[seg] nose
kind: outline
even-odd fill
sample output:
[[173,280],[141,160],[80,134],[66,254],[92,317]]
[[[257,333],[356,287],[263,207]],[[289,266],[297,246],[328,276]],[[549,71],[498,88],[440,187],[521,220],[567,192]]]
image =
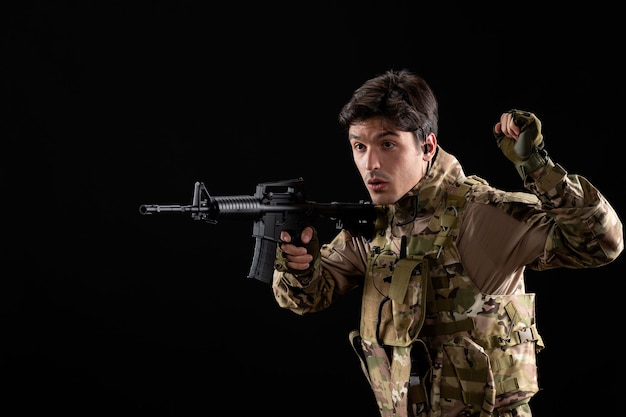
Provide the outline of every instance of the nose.
[[364,159],[365,161],[365,166],[366,170],[370,171],[379,169],[380,167],[380,161],[376,152],[372,150],[368,150],[368,151]]

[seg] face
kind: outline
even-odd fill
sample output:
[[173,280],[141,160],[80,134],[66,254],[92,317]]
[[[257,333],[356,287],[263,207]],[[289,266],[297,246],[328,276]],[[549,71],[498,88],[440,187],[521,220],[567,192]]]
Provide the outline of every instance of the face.
[[[375,118],[350,126],[348,134],[353,154],[353,158],[370,195],[372,203],[383,205],[395,203],[419,182],[426,172],[428,161],[432,155],[423,153],[421,148],[417,146],[413,133],[396,130],[391,124],[380,118]],[[434,135],[431,135],[429,144],[434,150]]]

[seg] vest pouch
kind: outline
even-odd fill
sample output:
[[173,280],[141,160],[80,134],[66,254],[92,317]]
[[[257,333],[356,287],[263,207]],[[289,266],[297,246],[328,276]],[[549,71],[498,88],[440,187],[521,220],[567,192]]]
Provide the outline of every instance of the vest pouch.
[[[381,345],[396,346],[408,346],[416,339],[424,321],[424,312],[426,304],[426,291],[429,272],[427,260],[420,258],[395,258],[393,264],[385,263],[385,259],[377,260],[372,267],[371,280],[366,280],[362,307],[361,322],[361,336],[366,340],[374,341]],[[366,288],[368,285],[376,288]]]
[[486,302],[491,306],[492,310],[483,312],[474,318],[476,326],[472,336],[485,350],[489,354],[491,366],[494,375],[496,394],[496,405],[499,410],[529,401],[532,396],[539,391],[536,368],[536,353],[542,349],[544,344],[535,324],[535,293],[530,293],[521,294],[488,296]]
[[491,416],[495,407],[495,396],[494,379],[489,358],[484,349],[466,336],[456,336],[451,340],[441,345],[438,350],[434,368],[432,392],[433,401],[432,405],[436,415],[452,416],[461,415],[467,415],[485,417]]

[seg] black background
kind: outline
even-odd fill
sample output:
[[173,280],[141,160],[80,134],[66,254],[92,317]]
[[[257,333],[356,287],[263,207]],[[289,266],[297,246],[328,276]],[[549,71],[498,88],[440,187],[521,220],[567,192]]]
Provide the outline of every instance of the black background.
[[[277,308],[268,285],[246,277],[253,254],[252,224],[241,220],[210,225],[183,215],[140,216],[139,204],[190,204],[194,181],[203,181],[212,195],[253,195],[257,183],[303,176],[311,201],[355,201],[368,198],[336,120],[339,109],[361,82],[390,68],[408,68],[426,77],[440,100],[440,145],[458,156],[468,174],[478,174],[501,188],[522,189],[516,173],[494,144],[490,130],[502,111],[517,107],[535,112],[542,119],[548,150],[568,171],[585,174],[624,214],[622,134],[624,89],[620,13],[597,2],[580,9],[529,2],[477,7],[464,2],[387,1],[382,3],[215,4],[134,1],[130,2],[23,2],[3,5],[0,14],[1,54],[1,178],[4,270],[0,284],[1,414],[15,416],[54,411],[67,416],[121,415],[180,416],[224,414],[290,416],[348,415],[377,416],[376,406],[347,340],[347,333],[358,325],[360,293],[355,292],[320,314],[302,317]],[[541,391],[532,402],[536,415],[547,415],[549,408],[561,415],[618,408],[617,387],[599,379],[619,361],[605,350],[613,350],[622,315],[615,283],[623,276],[623,257],[601,269],[528,273],[527,288],[537,293],[538,324],[547,347],[539,356]]]

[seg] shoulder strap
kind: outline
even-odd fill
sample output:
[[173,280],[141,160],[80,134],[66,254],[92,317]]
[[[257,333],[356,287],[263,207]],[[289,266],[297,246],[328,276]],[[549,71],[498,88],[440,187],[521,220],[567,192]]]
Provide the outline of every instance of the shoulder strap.
[[439,232],[432,243],[437,249],[437,259],[444,247],[449,244],[451,231],[455,228],[460,217],[461,211],[465,205],[466,201],[465,196],[472,186],[482,183],[480,179],[471,175],[470,177],[464,177],[462,181],[458,182],[448,195],[446,199],[446,203],[443,207],[443,211],[439,217]]

